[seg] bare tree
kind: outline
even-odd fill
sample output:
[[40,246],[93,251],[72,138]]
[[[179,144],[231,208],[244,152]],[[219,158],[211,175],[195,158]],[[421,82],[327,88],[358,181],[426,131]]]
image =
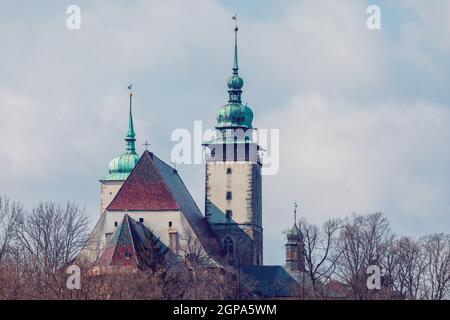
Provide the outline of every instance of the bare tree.
[[341,221],[337,219],[331,219],[325,222],[321,228],[309,223],[304,219],[301,219],[299,223],[299,228],[303,235],[304,245],[305,271],[308,276],[312,286],[312,298],[316,298],[317,295],[323,296],[327,294],[323,290],[323,284],[328,281],[335,271],[336,266],[336,262],[340,255],[339,253],[333,252],[337,238],[337,234],[341,227]]
[[44,202],[35,207],[29,215],[24,216],[20,224],[19,233],[19,239],[20,243],[30,257],[42,270],[55,271],[62,266],[66,265],[74,260],[87,239],[89,222],[85,210],[80,208],[77,204],[69,202],[64,206],[49,202]]
[[186,267],[192,270],[197,270],[197,269],[205,266],[208,262],[209,258],[203,247],[203,246],[199,240],[193,233],[190,229],[184,229],[184,237],[181,239],[183,243],[181,249]]
[[397,297],[401,299],[410,299],[415,300],[421,298],[421,292],[420,290],[423,279],[425,269],[425,265],[422,242],[408,237],[402,237],[399,239],[393,240],[391,242],[383,264],[383,268],[385,271],[385,281],[386,283]]
[[[207,300],[212,299],[222,300],[227,299],[246,299],[251,298],[254,291],[253,281],[242,275],[234,268],[213,259],[205,252],[203,245],[191,230],[185,230],[180,249],[182,253],[182,260],[177,264],[162,274],[163,290],[165,299]],[[240,291],[238,294],[238,287]]]
[[23,208],[21,204],[17,202],[11,202],[9,198],[5,196],[0,196],[0,264],[2,263],[7,254],[11,254],[13,242],[15,240],[17,233],[17,229],[20,219],[23,214]]
[[425,264],[425,272],[422,283],[423,287],[423,298],[431,300],[440,300],[449,298],[450,290],[450,235],[442,234],[433,234],[422,239],[424,252]]
[[340,281],[351,288],[351,293],[355,299],[366,299],[373,298],[366,285],[367,277],[366,271],[369,265],[376,265],[381,267],[388,251],[389,244],[393,237],[388,222],[380,212],[366,216],[354,215],[344,223],[337,246],[337,251],[339,254],[336,271],[337,276]]
[[23,268],[27,270],[36,277],[36,292],[38,295],[50,290],[52,294],[59,296],[64,288],[66,275],[64,267],[73,262],[85,242],[87,238],[89,222],[85,210],[80,208],[77,204],[70,202],[64,205],[60,205],[50,202],[39,203],[28,215],[23,215],[19,224],[18,233],[18,242],[20,247],[19,258],[22,262]]

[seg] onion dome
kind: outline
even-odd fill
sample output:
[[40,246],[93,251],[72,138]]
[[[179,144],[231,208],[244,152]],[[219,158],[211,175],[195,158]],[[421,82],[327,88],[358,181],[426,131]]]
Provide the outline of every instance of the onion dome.
[[237,75],[234,74],[228,79],[227,84],[228,88],[231,90],[241,90],[244,84],[244,82],[242,78]]
[[231,102],[221,107],[217,113],[217,129],[226,128],[237,128],[252,129],[253,112],[249,106],[245,105],[240,104],[242,103],[237,103]]
[[287,233],[287,238],[288,242],[297,242],[295,241],[302,242],[303,240],[303,235],[301,231],[297,226],[298,225],[294,225]]
[[108,167],[109,171],[109,175],[104,180],[126,180],[129,175],[137,163],[139,159],[139,155],[136,153],[125,153],[111,160]]

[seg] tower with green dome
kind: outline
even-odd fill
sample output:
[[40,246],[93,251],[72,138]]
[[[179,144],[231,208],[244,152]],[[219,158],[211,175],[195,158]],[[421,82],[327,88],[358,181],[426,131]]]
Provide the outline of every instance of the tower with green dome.
[[208,151],[206,156],[205,199],[205,212],[206,218],[222,245],[223,251],[228,257],[230,264],[246,266],[263,264],[262,194],[261,160],[258,153],[259,147],[253,138],[254,129],[253,124],[253,110],[247,105],[242,102],[242,89],[244,85],[244,81],[239,74],[238,49],[238,28],[236,24],[234,31],[234,58],[231,76],[227,79],[228,95],[228,102],[218,109],[217,115],[216,136],[210,141],[204,144]]
[[136,153],[135,144],[136,141],[133,120],[132,109],[132,86],[127,87],[130,91],[129,96],[130,103],[129,107],[128,130],[125,139],[126,147],[124,153],[110,161],[108,168],[109,173],[106,177],[100,180],[101,184],[101,212],[102,214],[113,199],[119,190],[123,183],[127,178],[139,160],[140,156]]

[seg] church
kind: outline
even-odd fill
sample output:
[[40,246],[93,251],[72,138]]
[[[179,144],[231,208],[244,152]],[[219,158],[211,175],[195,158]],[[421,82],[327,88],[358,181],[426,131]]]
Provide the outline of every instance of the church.
[[282,266],[263,266],[263,251],[262,162],[260,155],[261,149],[252,139],[254,114],[249,106],[243,104],[241,99],[244,80],[239,76],[237,25],[234,30],[234,60],[231,75],[228,79],[228,102],[218,109],[217,116],[216,137],[204,143],[206,165],[204,181],[205,185],[205,209],[203,214],[183,182],[177,170],[163,161],[155,154],[147,149],[140,156],[135,149],[136,135],[133,123],[132,94],[130,85],[130,102],[128,118],[128,131],[125,137],[125,152],[109,162],[108,173],[100,182],[100,217],[87,243],[81,252],[80,257],[93,265],[92,274],[133,272],[147,265],[149,261],[174,265],[183,259],[192,243],[207,257],[206,265],[219,268],[228,267],[241,270],[255,279],[266,296],[289,296],[286,288],[268,289],[272,282],[285,283],[286,287],[304,277],[303,236],[295,225],[287,234],[286,251],[286,264]]

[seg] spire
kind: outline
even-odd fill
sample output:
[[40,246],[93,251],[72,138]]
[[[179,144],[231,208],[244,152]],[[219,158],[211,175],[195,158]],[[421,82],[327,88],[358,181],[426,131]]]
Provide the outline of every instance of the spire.
[[296,201],[294,204],[294,225],[297,230],[297,211],[298,205]]
[[234,30],[235,34],[235,40],[234,57],[233,74],[238,75],[239,68],[238,61],[238,43],[237,45],[238,40],[237,38],[239,29],[237,23],[237,15],[233,16],[233,18],[235,22],[235,26]]
[[129,98],[130,102],[129,109],[129,116],[128,131],[126,136],[125,139],[127,145],[126,150],[128,153],[132,153],[132,154],[136,153],[135,148],[135,140],[136,142],[135,135],[133,122],[132,111],[132,98],[133,94],[132,91],[132,87],[131,83],[128,87],[129,91]]
[[238,51],[238,45],[237,41],[238,37],[238,31],[239,29],[237,23],[237,17],[236,15],[231,18],[235,21],[234,31],[235,35],[234,55],[233,72],[232,76],[228,80],[227,84],[229,89],[228,94],[229,92],[229,103],[237,103],[241,104],[242,103],[241,99],[242,89],[244,83],[243,79],[239,76]]

